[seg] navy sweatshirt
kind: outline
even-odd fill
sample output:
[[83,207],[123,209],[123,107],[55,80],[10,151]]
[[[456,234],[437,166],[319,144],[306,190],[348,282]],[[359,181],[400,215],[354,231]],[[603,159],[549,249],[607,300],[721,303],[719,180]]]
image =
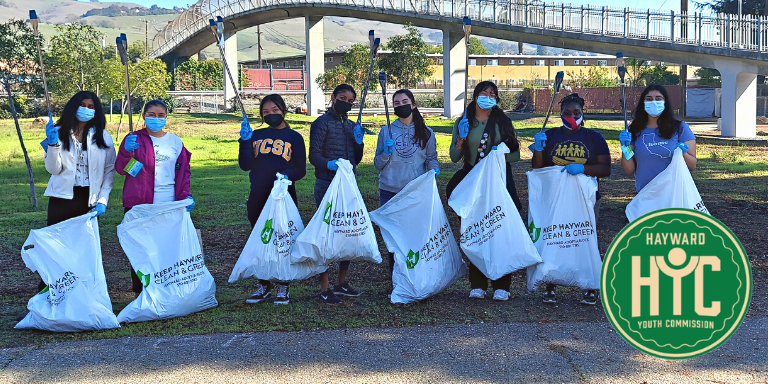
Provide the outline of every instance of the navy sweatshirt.
[[297,132],[287,127],[282,129],[266,128],[253,131],[251,138],[247,141],[239,140],[240,146],[238,160],[240,168],[245,171],[250,171],[251,190],[263,191],[272,189],[277,173],[285,175],[294,183],[303,178],[306,174],[307,159],[304,138]]

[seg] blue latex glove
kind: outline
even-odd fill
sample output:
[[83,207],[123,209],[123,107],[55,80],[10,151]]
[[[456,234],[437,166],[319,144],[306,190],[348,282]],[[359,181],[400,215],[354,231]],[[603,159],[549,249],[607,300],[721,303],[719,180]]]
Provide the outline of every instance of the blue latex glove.
[[681,148],[683,152],[683,154],[687,153],[689,149],[689,145],[683,142],[679,142],[677,145],[677,148]]
[[244,118],[241,124],[240,137],[243,141],[246,141],[250,139],[252,135],[252,129],[247,119],[245,118]]
[[458,127],[458,129],[459,137],[463,139],[467,137],[469,129],[469,123],[466,117],[466,111],[465,109],[464,116],[459,122]]
[[498,146],[494,146],[493,145],[492,150],[497,150],[498,148]]
[[564,167],[561,171],[562,172],[566,171],[571,175],[576,175],[584,173],[584,169],[585,169],[583,164],[577,164],[573,163],[575,164],[569,164]]
[[364,135],[362,128],[360,124],[361,123],[357,123],[354,128],[354,137],[357,144],[362,144]]
[[48,145],[53,146],[59,144],[59,128],[54,126],[52,115],[49,112],[49,118],[47,123],[45,129],[47,140]]
[[383,153],[388,156],[392,155],[395,143],[395,140],[391,139],[386,139],[384,145]]
[[435,172],[435,177],[437,178],[440,174],[440,169],[438,168],[434,168]]
[[545,133],[543,132],[539,132],[535,134],[534,139],[534,143],[533,145],[534,151],[543,151],[546,146],[546,141],[547,137]]
[[631,133],[626,130],[623,130],[619,135],[619,142],[621,146],[629,146],[631,142]]
[[282,173],[280,179],[287,180],[289,179],[287,175],[282,175]]
[[192,200],[192,204],[188,205],[186,208],[187,212],[189,212],[195,208],[196,204],[194,198],[191,196],[189,196],[184,199],[188,199]]
[[101,203],[99,203],[89,212],[95,212],[97,217],[102,215],[106,212],[107,206]]
[[139,148],[139,144],[137,141],[137,135],[133,134],[129,134],[131,135],[126,136],[125,140],[124,147],[126,151],[133,151]]
[[332,160],[327,163],[327,168],[331,171],[337,171],[338,169],[338,167],[337,160]]

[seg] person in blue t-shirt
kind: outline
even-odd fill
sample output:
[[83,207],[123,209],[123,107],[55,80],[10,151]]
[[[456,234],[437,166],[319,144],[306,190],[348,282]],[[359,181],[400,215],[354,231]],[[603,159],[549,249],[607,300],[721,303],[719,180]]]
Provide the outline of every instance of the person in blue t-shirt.
[[[600,133],[592,129],[584,128],[583,109],[585,102],[577,93],[571,93],[560,101],[563,126],[538,133],[534,136],[532,168],[536,169],[551,166],[564,166],[563,170],[572,175],[584,174],[598,178],[607,177],[611,175],[611,163],[610,152],[605,139]],[[544,303],[555,303],[555,284],[548,284],[542,297]],[[595,290],[589,290],[584,293],[581,304],[595,305],[597,301],[597,294]],[[595,208],[595,221],[598,218],[600,195],[598,190]]]
[[643,91],[634,113],[634,119],[629,127],[629,131],[622,131],[619,137],[620,144],[629,146],[633,149],[635,156],[628,160],[621,156],[621,164],[626,173],[634,175],[636,191],[638,192],[668,166],[671,162],[674,151],[678,147],[682,149],[685,162],[691,172],[695,169],[697,163],[695,137],[690,127],[685,122],[675,119],[668,93],[663,86],[651,85]]

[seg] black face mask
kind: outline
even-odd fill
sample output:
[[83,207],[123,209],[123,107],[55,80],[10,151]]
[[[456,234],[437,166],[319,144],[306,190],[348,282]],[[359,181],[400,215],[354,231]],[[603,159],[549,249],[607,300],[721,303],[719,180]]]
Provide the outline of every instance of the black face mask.
[[284,116],[281,114],[270,114],[263,117],[263,121],[271,127],[273,128],[277,127],[282,124],[284,120]]
[[409,117],[412,113],[412,106],[409,104],[404,104],[406,105],[401,105],[394,108],[394,111],[395,115],[401,118],[405,118]]
[[341,115],[344,115],[349,112],[352,108],[352,104],[348,102],[341,100],[336,100],[334,103],[333,107],[336,112]]

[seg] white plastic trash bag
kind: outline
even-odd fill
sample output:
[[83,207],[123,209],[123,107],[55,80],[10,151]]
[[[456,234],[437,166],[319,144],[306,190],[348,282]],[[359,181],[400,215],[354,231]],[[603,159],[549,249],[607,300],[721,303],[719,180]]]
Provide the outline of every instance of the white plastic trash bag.
[[424,299],[440,292],[465,275],[467,270],[444,210],[435,179],[435,171],[431,170],[407,184],[401,191],[382,207],[370,213],[371,220],[380,227],[383,239],[389,251],[394,253],[395,261],[393,276],[394,289],[391,296],[391,303],[408,303]]
[[679,148],[675,148],[671,164],[647,184],[632,200],[627,206],[625,211],[627,218],[631,222],[647,213],[657,210],[669,208],[685,208],[697,210],[709,214],[697,189],[694,181],[683,157],[683,151]]
[[205,264],[196,230],[186,209],[187,205],[191,204],[191,200],[182,200],[174,202],[136,205],[125,214],[123,221],[116,229],[120,243],[134,270],[143,284],[143,289],[137,298],[126,306],[118,315],[118,322],[136,322],[171,318],[183,316],[217,306],[215,282]]
[[529,196],[529,227],[530,235],[544,262],[527,269],[528,291],[534,291],[542,282],[567,286],[574,286],[587,290],[600,288],[600,274],[602,264],[598,247],[594,210],[598,185],[595,177],[582,174],[572,175],[562,171],[565,167],[551,166],[527,172]]
[[542,260],[533,244],[517,209],[506,188],[506,173],[505,154],[509,153],[508,147],[503,142],[472,169],[453,191],[448,203],[461,218],[461,247],[471,262],[490,279],[495,280],[513,272],[541,262]]
[[21,251],[22,258],[29,269],[38,272],[47,287],[29,300],[27,308],[30,312],[14,327],[20,329],[38,329],[57,332],[73,332],[119,328],[119,324],[112,310],[112,306],[108,294],[101,253],[98,223],[94,213],[89,213],[44,228],[31,231]]
[[294,264],[310,260],[319,265],[327,265],[333,262],[351,260],[381,263],[381,257],[376,239],[365,204],[358,188],[352,165],[347,160],[341,159],[337,161],[338,169],[317,211],[297,240],[291,251],[291,259]]
[[269,197],[236,264],[229,278],[230,283],[249,277],[266,280],[284,282],[299,281],[323,272],[328,268],[324,266],[319,266],[311,260],[300,263],[292,264],[290,258],[290,250],[295,243],[297,238],[304,228],[300,214],[288,191],[291,181],[279,177],[283,176],[278,174],[279,179],[275,181]]

